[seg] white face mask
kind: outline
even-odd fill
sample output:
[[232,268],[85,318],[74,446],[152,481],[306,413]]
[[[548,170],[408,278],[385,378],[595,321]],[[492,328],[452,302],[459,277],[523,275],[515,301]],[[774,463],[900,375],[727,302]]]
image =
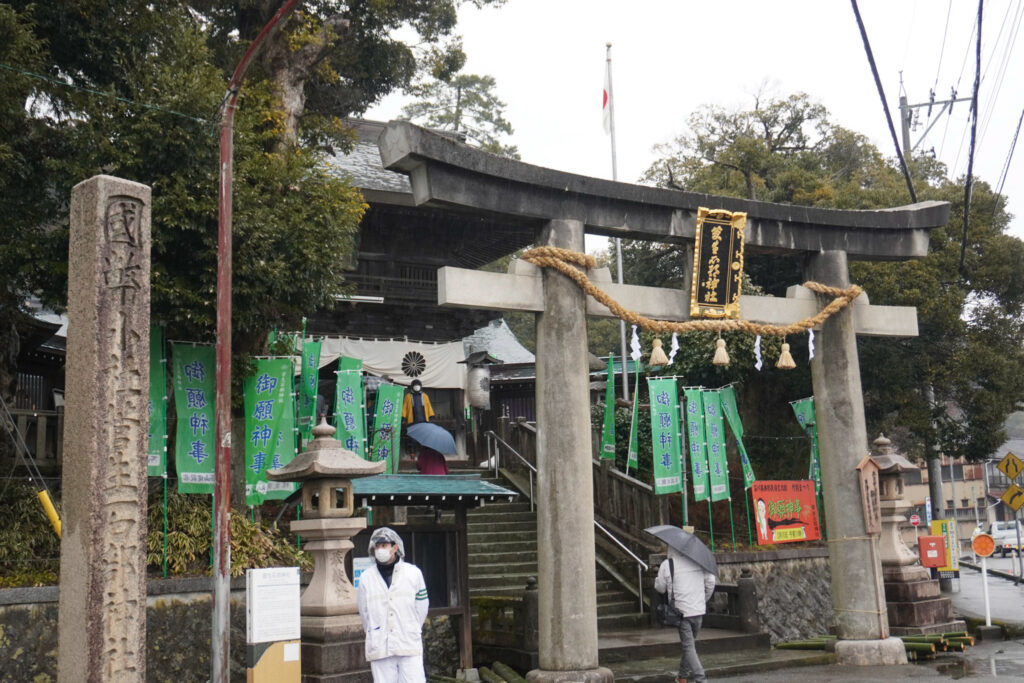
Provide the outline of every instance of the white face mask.
[[374,555],[377,561],[382,564],[388,563],[391,559],[392,549],[387,546],[379,546],[375,548]]

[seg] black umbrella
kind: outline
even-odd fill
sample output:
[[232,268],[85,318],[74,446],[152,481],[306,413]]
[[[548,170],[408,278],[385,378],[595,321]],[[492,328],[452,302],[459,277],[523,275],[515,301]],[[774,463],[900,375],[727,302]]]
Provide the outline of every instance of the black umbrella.
[[718,576],[717,564],[713,555],[707,546],[695,535],[686,531],[679,527],[671,525],[659,525],[644,529],[646,532],[665,542],[672,548],[707,571]]

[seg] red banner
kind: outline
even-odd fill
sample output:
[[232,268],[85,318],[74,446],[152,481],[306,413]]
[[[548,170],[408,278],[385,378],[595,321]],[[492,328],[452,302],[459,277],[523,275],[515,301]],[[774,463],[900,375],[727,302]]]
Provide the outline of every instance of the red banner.
[[751,490],[754,506],[757,532],[759,545],[767,545],[820,539],[820,533],[814,484],[813,480],[787,481],[759,481],[753,483]]

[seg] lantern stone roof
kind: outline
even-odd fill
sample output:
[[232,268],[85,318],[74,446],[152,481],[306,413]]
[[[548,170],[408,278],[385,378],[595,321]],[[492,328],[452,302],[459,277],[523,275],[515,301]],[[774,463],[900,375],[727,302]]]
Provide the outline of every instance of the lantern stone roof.
[[880,473],[915,471],[919,469],[904,456],[896,452],[892,446],[890,440],[881,434],[872,442],[872,460],[878,465]]
[[430,505],[442,507],[472,507],[481,506],[489,502],[510,502],[517,497],[518,493],[484,480],[478,474],[452,475],[393,474],[362,478],[352,482],[353,492],[358,502],[367,505],[394,505],[415,506]]
[[274,481],[301,481],[330,478],[340,478],[351,479],[379,474],[385,470],[387,464],[383,461],[368,461],[342,446],[340,442],[332,437],[336,430],[321,417],[321,422],[313,428],[314,439],[306,449],[283,467],[267,471],[267,479]]

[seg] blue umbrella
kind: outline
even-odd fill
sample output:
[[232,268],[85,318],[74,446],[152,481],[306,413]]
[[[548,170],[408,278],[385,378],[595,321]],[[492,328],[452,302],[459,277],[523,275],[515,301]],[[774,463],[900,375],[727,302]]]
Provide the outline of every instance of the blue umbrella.
[[435,450],[442,454],[453,455],[457,453],[454,439],[448,431],[437,425],[428,422],[414,423],[406,428],[406,434],[422,446]]

